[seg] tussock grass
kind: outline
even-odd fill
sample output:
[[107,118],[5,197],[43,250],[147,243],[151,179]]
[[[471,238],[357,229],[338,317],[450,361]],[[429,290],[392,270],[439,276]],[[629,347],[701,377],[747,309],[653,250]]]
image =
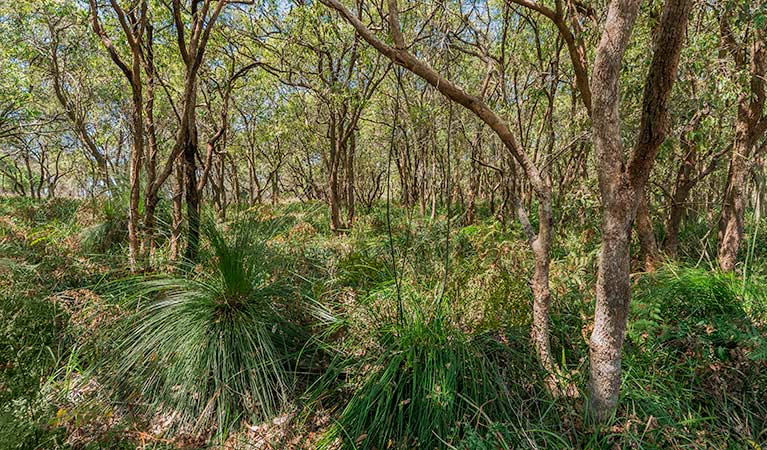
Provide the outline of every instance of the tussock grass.
[[290,373],[295,341],[302,334],[286,314],[285,304],[291,291],[271,276],[269,269],[275,261],[262,237],[247,227],[231,230],[232,240],[225,239],[223,233],[209,225],[205,230],[210,246],[210,271],[197,272],[191,267],[181,276],[158,276],[118,281],[110,287],[122,297],[122,304],[136,311],[125,319],[114,335],[113,357],[104,372],[111,372],[121,395],[130,401],[139,403],[148,417],[160,410],[171,416],[176,427],[202,434],[214,430],[222,439],[244,423],[256,423],[272,417],[281,411],[292,394],[293,379]]

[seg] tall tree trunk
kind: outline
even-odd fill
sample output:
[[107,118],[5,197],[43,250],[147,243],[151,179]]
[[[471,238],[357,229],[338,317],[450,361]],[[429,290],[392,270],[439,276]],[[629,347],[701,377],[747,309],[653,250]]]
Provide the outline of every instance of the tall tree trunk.
[[184,176],[183,163],[180,159],[173,163],[175,170],[175,182],[173,198],[172,218],[169,257],[170,261],[176,261],[180,253],[180,249],[183,221]]
[[157,179],[157,162],[158,148],[154,115],[154,100],[155,72],[153,46],[153,27],[147,24],[146,60],[144,66],[147,77],[146,84],[146,99],[144,105],[144,117],[147,141],[146,174],[144,225],[144,238],[142,242],[142,254],[146,261],[147,267],[151,267],[155,254],[155,229],[156,225],[155,214],[156,208],[159,202],[159,189],[153,189]]
[[[197,167],[196,162],[197,146],[194,138],[191,138],[183,144],[184,177],[185,187],[187,222],[187,243],[185,254],[186,259],[193,262],[197,260],[199,248],[200,232],[200,193],[197,189]],[[194,130],[191,133],[196,134],[196,127],[193,126]]]
[[280,196],[279,187],[279,168],[275,168],[275,169],[272,173],[271,178],[271,202],[273,206],[277,204],[279,200],[279,194]]
[[675,190],[672,199],[669,213],[669,217],[666,223],[666,234],[664,244],[664,250],[667,255],[672,258],[676,257],[678,253],[679,239],[679,234],[682,220],[684,216],[686,208],[686,202],[692,186],[687,184],[680,184]]
[[329,185],[328,183],[329,195],[328,199],[330,211],[330,223],[331,231],[335,232],[340,231],[343,227],[340,217],[341,212],[340,211],[338,175],[337,170],[333,170],[329,175]]
[[[758,27],[748,35],[747,42],[738,42],[729,25],[731,10],[725,10],[720,17],[720,32],[723,51],[734,59],[737,72],[732,76],[736,81],[747,80],[748,84],[743,83],[738,99],[738,107],[735,125],[735,134],[725,194],[719,220],[717,259],[722,270],[728,272],[734,270],[743,234],[747,182],[753,159],[753,148],[767,130],[767,115],[764,111],[766,98],[765,91],[767,68],[767,32],[764,27]],[[748,71],[748,78],[742,75]]]
[[631,225],[658,149],[665,139],[668,126],[668,102],[674,82],[684,37],[691,0],[666,0],[654,46],[653,57],[645,83],[639,136],[629,161],[625,163],[621,133],[619,87],[622,59],[629,42],[639,10],[640,0],[613,0],[610,4],[604,30],[596,54],[591,85],[593,134],[599,170],[599,183],[603,206],[602,241],[597,277],[594,327],[590,340],[590,407],[593,417],[599,422],[604,422],[611,416],[617,405],[621,381],[622,346],[624,341],[630,300],[630,239]]
[[[140,175],[143,153],[143,129],[144,125],[142,115],[142,108],[143,104],[141,83],[140,79],[132,86],[133,96],[132,118],[133,138],[132,149],[130,159],[130,183],[128,225],[129,251],[129,263],[132,270],[137,269],[137,260],[140,254],[139,239],[139,209],[141,185]],[[140,63],[137,54],[133,66],[133,71],[137,73],[140,69]]]

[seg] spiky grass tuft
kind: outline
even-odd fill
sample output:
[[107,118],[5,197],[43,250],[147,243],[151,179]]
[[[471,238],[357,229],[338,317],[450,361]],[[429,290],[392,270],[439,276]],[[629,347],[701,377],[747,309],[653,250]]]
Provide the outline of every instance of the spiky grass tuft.
[[466,336],[446,319],[444,313],[428,314],[418,310],[409,312],[406,319],[381,326],[376,332],[378,348],[373,359],[364,359],[347,368],[347,372],[364,374],[348,402],[321,442],[320,448],[333,448],[337,445],[344,449],[363,448],[446,448],[448,442],[459,435],[463,424],[476,424],[507,410],[507,397],[501,373],[488,355],[492,353],[487,341]]
[[111,361],[117,387],[130,399],[145,405],[144,410],[149,416],[161,410],[173,417],[174,424],[189,431],[215,430],[222,439],[244,422],[254,423],[274,416],[284,407],[291,390],[291,378],[288,373],[292,339],[297,335],[295,327],[286,319],[282,305],[287,291],[272,279],[269,270],[273,258],[263,240],[246,230],[234,230],[231,244],[215,227],[210,226],[205,229],[210,244],[212,273],[188,271],[186,276],[142,278],[117,282],[116,290],[125,294],[124,302],[135,310],[117,331],[116,344]]

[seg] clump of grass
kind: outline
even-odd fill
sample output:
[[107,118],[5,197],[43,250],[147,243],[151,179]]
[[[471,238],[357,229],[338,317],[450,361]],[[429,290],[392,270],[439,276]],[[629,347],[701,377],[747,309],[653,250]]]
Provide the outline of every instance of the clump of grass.
[[347,373],[363,373],[348,402],[321,441],[320,448],[333,448],[337,445],[344,449],[363,448],[447,448],[447,443],[459,434],[463,424],[485,423],[486,418],[506,413],[508,397],[501,372],[491,359],[490,341],[467,336],[447,319],[445,311],[438,307],[436,312],[428,313],[415,307],[400,320],[378,322],[379,326],[375,331],[376,343],[370,357],[347,361]]
[[292,340],[300,334],[285,314],[286,288],[272,278],[270,270],[274,258],[262,239],[246,228],[230,231],[234,238],[231,243],[211,225],[206,230],[211,252],[212,273],[188,271],[185,276],[161,276],[116,282],[116,292],[126,293],[125,303],[136,310],[118,331],[110,368],[119,391],[130,400],[142,402],[147,416],[163,410],[174,418],[174,425],[200,432],[214,431],[223,439],[244,422],[255,423],[274,416],[283,409],[290,395],[292,379],[288,371]]
[[105,253],[116,249],[127,242],[127,227],[128,221],[126,208],[122,207],[122,202],[109,200],[102,203],[102,207],[99,212],[99,217],[97,222],[84,228],[80,233],[80,240],[81,246],[86,252],[95,253]]

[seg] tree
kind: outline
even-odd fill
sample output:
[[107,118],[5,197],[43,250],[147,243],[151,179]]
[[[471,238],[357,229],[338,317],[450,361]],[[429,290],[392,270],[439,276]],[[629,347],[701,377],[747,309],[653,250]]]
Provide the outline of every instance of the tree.
[[591,81],[593,136],[597,156],[599,184],[603,205],[602,241],[597,279],[594,327],[590,340],[590,406],[596,421],[605,421],[613,412],[617,404],[621,380],[621,355],[627,321],[630,296],[630,230],[658,149],[666,137],[669,118],[668,102],[676,76],[676,71],[684,39],[688,15],[692,4],[691,0],[667,0],[664,4],[658,32],[655,40],[652,61],[645,81],[639,134],[629,159],[625,161],[620,115],[620,76],[622,60],[630,39],[639,10],[640,0],[613,0],[610,4],[606,21],[600,42],[596,50]]
[[136,2],[129,6],[129,13],[126,13],[116,0],[110,2],[130,49],[130,66],[125,62],[104,29],[100,21],[98,6],[96,0],[89,0],[91,24],[94,33],[98,36],[113,62],[117,65],[129,83],[132,95],[131,123],[132,143],[130,155],[129,196],[128,222],[129,262],[132,269],[136,269],[140,249],[139,224],[139,206],[141,185],[140,176],[142,161],[144,154],[144,129],[143,110],[144,106],[142,72],[142,60],[145,59],[142,50],[143,35],[147,29],[147,2],[143,0]]
[[[758,142],[767,130],[767,112],[765,112],[765,77],[767,73],[767,44],[764,18],[767,14],[764,10],[766,2],[738,2],[724,4],[725,9],[720,16],[720,33],[723,52],[734,61],[734,70],[731,74],[741,87],[737,99],[737,115],[734,127],[734,137],[728,174],[718,227],[718,247],[717,258],[720,268],[727,272],[734,270],[739,249],[743,237],[747,182],[755,156],[754,152]],[[742,11],[749,19],[745,25],[744,37],[738,39],[731,23],[733,14],[737,11]],[[754,27],[748,26],[753,19]]]
[[215,2],[211,0],[189,0],[189,31],[185,22],[185,9],[181,0],[171,0],[170,8],[176,33],[176,42],[184,67],[183,88],[180,102],[179,127],[171,157],[178,154],[184,159],[184,193],[186,201],[187,222],[187,244],[184,256],[191,261],[196,261],[199,248],[200,228],[200,195],[202,190],[199,186],[197,170],[198,143],[197,110],[198,76],[212,32],[226,4],[245,3],[240,1],[226,0]]

